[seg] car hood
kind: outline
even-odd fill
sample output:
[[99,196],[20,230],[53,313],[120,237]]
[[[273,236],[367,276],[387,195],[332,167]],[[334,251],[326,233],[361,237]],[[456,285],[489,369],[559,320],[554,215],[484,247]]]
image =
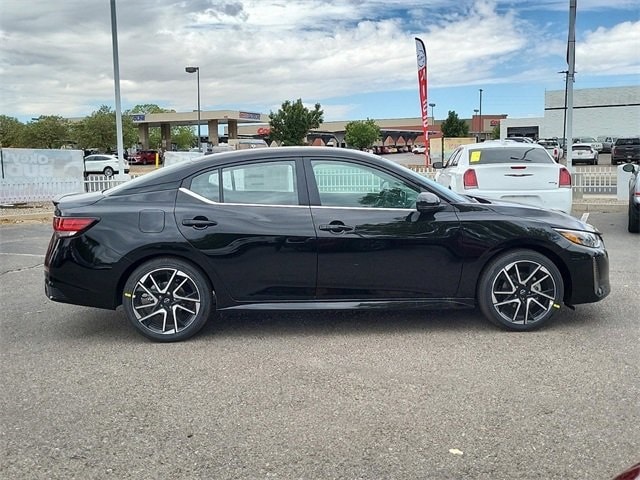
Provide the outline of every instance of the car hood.
[[491,201],[485,199],[475,198],[487,208],[497,213],[507,216],[518,218],[523,218],[542,221],[554,227],[561,228],[599,233],[595,227],[572,216],[559,211],[551,210],[515,203]]

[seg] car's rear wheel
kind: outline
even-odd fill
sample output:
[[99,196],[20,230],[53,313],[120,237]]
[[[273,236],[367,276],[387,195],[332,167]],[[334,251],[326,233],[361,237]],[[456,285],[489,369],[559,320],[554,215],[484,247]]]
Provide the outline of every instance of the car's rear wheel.
[[527,331],[535,329],[547,322],[560,307],[564,293],[562,276],[553,262],[542,254],[528,250],[516,250],[498,256],[487,267],[480,278],[477,294],[477,300],[484,315],[493,323],[503,328],[518,331]]
[[140,266],[129,276],[123,291],[123,306],[128,319],[136,329],[145,336],[155,341],[168,342],[184,340],[194,335],[203,327],[210,315],[213,305],[213,294],[209,281],[201,271],[187,262],[172,257],[162,257],[150,261]]
[[103,174],[107,177],[112,177],[114,174],[114,170],[110,167],[105,167],[104,171],[103,169]]

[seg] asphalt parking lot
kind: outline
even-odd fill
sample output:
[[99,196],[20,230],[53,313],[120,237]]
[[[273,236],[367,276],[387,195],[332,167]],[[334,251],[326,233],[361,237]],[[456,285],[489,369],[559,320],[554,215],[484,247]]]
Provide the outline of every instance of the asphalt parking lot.
[[608,479],[640,459],[640,355],[639,236],[627,233],[625,212],[590,212],[589,221],[603,231],[611,258],[612,295],[600,303],[563,310],[546,329],[530,333],[508,333],[494,328],[475,311],[359,313],[260,313],[227,315],[210,322],[196,338],[179,344],[153,344],[136,333],[123,314],[49,302],[43,291],[43,259],[50,234],[50,224],[0,225],[2,404],[0,478],[84,478],[331,479]]

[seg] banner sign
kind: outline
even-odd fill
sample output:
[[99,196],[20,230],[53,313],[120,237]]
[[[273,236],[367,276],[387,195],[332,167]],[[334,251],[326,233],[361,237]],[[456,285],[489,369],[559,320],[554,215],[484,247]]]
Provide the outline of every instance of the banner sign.
[[242,119],[260,120],[260,113],[244,112],[240,111],[242,112],[239,112],[239,118]]
[[427,167],[430,163],[429,154],[428,117],[428,106],[427,83],[427,58],[425,46],[422,40],[416,37],[415,39],[416,45],[417,64],[418,70],[418,82],[422,120],[423,133],[426,144],[425,154]]
[[5,203],[49,200],[56,194],[83,191],[83,177],[84,173],[83,156],[84,152],[80,150],[54,149],[25,149],[3,148],[0,152],[0,182],[1,186],[0,201]]

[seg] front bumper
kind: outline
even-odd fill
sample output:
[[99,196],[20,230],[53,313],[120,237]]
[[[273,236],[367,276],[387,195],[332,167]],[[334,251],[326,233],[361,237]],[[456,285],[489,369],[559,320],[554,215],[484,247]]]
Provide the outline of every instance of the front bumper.
[[579,261],[574,261],[570,267],[572,282],[570,292],[565,292],[565,303],[572,305],[597,302],[608,296],[611,290],[609,278],[609,259],[606,250],[595,250],[586,255]]

